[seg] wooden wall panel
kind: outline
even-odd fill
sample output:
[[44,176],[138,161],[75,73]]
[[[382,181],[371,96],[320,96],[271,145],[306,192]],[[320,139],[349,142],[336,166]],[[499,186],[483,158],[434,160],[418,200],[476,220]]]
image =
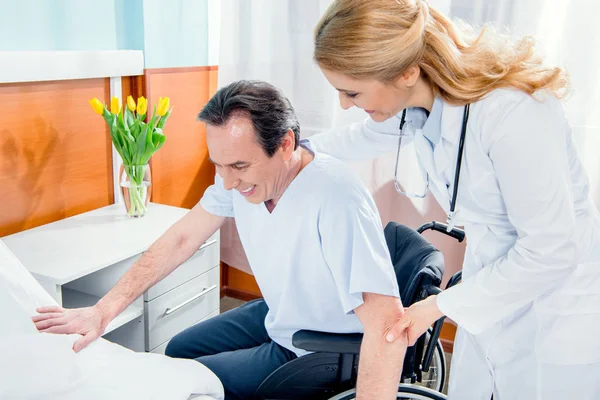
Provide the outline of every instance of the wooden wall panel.
[[263,297],[260,289],[253,276],[230,266],[223,262],[221,262],[222,275],[221,275],[222,295],[248,301]]
[[109,98],[109,79],[90,79],[83,80],[4,84],[0,85],[0,169],[0,237],[107,205],[113,203],[113,186],[111,176],[112,163],[110,138],[105,121],[92,110],[88,103],[89,98],[97,97],[106,102]]
[[445,352],[452,353],[453,349],[454,342],[457,330],[457,327],[455,323],[446,319],[444,322],[440,335],[440,340]]
[[123,104],[126,104],[127,96],[131,95],[137,103],[137,99],[141,96],[146,96],[145,91],[145,83],[144,76],[129,76],[127,77],[121,77],[122,93],[122,98]]
[[196,119],[199,112],[216,90],[217,82],[217,67],[191,67],[186,68],[150,69],[145,72],[146,93],[149,100],[149,111],[157,104],[159,97],[170,97],[173,111],[165,127],[166,143],[152,158],[152,171],[153,177],[152,202],[188,208],[192,208],[200,199],[206,188],[214,182],[215,168],[208,160],[204,125]]

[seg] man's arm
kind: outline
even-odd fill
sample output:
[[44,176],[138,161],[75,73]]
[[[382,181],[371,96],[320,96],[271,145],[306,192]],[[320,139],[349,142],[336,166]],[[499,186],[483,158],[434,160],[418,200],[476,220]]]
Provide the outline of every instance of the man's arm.
[[216,216],[205,211],[199,203],[179,221],[171,227],[151,246],[119,281],[97,304],[107,320],[106,324],[116,317],[129,305],[149,288],[171,273],[177,267],[189,259],[208,238],[224,223],[225,217]]
[[407,339],[406,334],[402,335],[393,343],[389,343],[386,339],[386,335],[391,327],[402,319],[403,307],[400,298],[371,293],[363,293],[364,303],[358,307],[354,311],[364,327],[364,335],[361,347],[358,376],[357,391],[357,400],[374,399],[387,400],[396,399],[404,358],[407,346]]
[[167,230],[140,258],[124,275],[117,283],[95,306],[77,309],[68,310],[57,306],[43,307],[37,310],[41,314],[32,318],[40,332],[67,334],[81,334],[82,338],[74,344],[74,350],[79,351],[101,335],[108,324],[136,299],[140,296],[150,287],[165,277],[194,254],[197,250],[225,221],[225,217],[217,216],[205,211],[202,205],[198,204],[179,221]]
[[397,279],[385,238],[380,216],[372,196],[356,177],[341,172],[335,182],[332,192],[327,194],[319,220],[319,226],[323,255],[333,275],[344,314],[353,312],[363,325],[364,336],[361,349],[358,379],[358,399],[395,399],[406,348],[406,335],[396,343],[385,341],[389,331],[399,320],[402,325],[403,306],[399,294]]

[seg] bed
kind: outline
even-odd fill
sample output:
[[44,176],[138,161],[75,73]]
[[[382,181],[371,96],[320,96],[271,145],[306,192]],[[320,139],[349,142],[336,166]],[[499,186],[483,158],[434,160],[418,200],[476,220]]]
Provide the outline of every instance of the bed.
[[203,365],[193,360],[172,359],[159,354],[137,353],[100,338],[78,353],[73,352],[72,345],[79,335],[56,335],[39,333],[31,320],[38,306],[57,304],[54,300],[29,273],[4,244],[0,242],[0,399],[92,400],[117,399],[129,400],[170,399],[220,400],[224,398],[223,388],[217,377]]

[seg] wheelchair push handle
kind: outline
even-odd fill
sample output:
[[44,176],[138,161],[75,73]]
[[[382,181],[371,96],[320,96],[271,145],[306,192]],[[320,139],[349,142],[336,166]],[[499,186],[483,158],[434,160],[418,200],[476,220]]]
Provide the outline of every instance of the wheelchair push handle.
[[459,242],[463,241],[465,237],[465,233],[462,229],[454,228],[448,232],[447,230],[448,226],[446,224],[434,221],[421,225],[417,230],[418,233],[421,233],[426,230],[430,229],[444,234],[452,237]]

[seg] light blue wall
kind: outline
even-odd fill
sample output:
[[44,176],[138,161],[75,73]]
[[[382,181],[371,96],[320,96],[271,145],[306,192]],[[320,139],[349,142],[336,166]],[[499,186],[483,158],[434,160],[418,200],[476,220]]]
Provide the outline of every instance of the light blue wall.
[[0,0],[0,51],[65,50],[112,50],[123,49],[144,50],[146,68],[163,68],[208,65],[208,0]]
[[145,52],[146,68],[157,68],[208,65],[208,0],[155,0],[144,0],[144,12]]
[[116,43],[117,49],[144,50],[144,38],[145,30],[143,6],[143,0],[115,0],[114,10],[115,9],[114,15],[116,34]]
[[0,51],[38,50],[116,50],[115,10],[113,0],[98,1],[80,0],[0,0]]

